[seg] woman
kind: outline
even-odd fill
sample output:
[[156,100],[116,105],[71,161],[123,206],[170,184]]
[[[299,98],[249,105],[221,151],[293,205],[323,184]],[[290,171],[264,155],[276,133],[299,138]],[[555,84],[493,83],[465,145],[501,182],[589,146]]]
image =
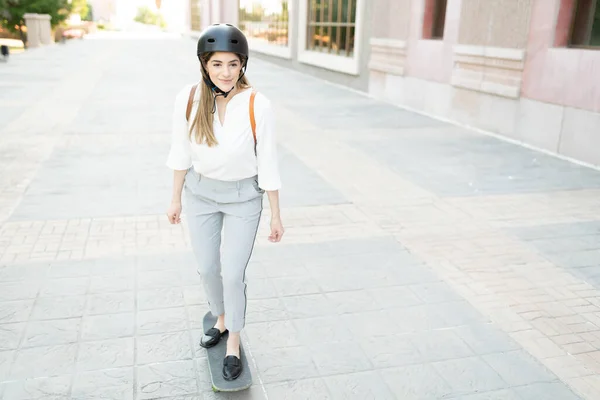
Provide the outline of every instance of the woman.
[[[244,75],[248,59],[248,46],[246,38],[240,30],[230,24],[216,24],[203,31],[198,41],[197,50],[202,78],[199,84],[186,86],[176,97],[173,118],[172,143],[166,166],[174,170],[174,184],[172,201],[167,213],[171,225],[179,223],[182,210],[181,195],[185,186],[186,212],[192,244],[211,313],[219,318],[216,325],[202,336],[200,345],[206,348],[214,346],[228,332],[227,351],[223,366],[223,375],[226,380],[236,379],[242,372],[240,357],[240,331],[244,328],[247,301],[245,273],[253,248],[261,214],[263,194],[266,190],[271,209],[270,242],[279,242],[284,232],[280,216],[279,201],[280,177],[278,168],[273,111],[269,101],[264,95],[255,93]],[[221,251],[221,233],[225,236]]]

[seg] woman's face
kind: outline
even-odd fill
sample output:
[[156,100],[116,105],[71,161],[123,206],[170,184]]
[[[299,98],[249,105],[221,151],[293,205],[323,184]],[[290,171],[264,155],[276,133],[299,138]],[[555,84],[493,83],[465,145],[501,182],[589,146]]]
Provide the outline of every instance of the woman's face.
[[207,62],[206,69],[212,82],[223,91],[227,92],[234,88],[240,76],[242,67],[240,58],[237,54],[228,52],[215,52]]

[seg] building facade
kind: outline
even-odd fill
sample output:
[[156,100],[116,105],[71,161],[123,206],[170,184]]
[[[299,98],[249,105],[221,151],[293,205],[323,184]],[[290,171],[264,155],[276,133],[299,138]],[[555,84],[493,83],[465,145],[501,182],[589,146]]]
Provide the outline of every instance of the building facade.
[[367,92],[374,97],[422,112],[505,136],[527,144],[600,167],[600,0],[191,0],[196,2],[201,19],[200,28],[216,22],[230,22],[238,25],[249,36],[251,50],[259,56],[280,64]]

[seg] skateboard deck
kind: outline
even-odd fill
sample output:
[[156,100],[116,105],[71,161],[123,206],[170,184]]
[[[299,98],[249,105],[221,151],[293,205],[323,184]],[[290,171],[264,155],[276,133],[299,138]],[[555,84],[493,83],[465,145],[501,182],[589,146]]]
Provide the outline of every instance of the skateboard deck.
[[[242,372],[238,378],[232,381],[226,381],[222,374],[223,362],[226,352],[227,335],[222,337],[218,344],[206,350],[212,384],[213,391],[218,392],[228,392],[244,390],[250,387],[252,383],[252,378],[248,363],[242,344],[240,342],[240,356],[243,368]],[[205,315],[203,319],[203,327],[205,333],[216,324],[217,318],[212,315],[209,310]]]

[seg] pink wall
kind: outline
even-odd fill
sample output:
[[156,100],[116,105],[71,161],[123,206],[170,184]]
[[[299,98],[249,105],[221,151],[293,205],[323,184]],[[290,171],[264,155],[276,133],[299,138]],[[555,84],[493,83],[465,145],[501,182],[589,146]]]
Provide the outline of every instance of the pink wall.
[[432,2],[420,0],[411,0],[411,13],[410,32],[408,42],[408,51],[406,63],[406,75],[422,79],[435,81],[449,84],[453,66],[453,45],[457,44],[461,6],[461,0],[448,0],[443,40],[434,40],[422,39],[424,15],[429,15],[432,10],[424,10],[426,4],[430,6]]
[[522,96],[541,101],[600,112],[600,50],[591,50],[560,47],[553,47],[554,43],[562,46],[565,42],[568,29],[566,21],[569,20],[569,7],[573,5],[573,0],[535,0],[533,7],[527,54],[523,79]]

